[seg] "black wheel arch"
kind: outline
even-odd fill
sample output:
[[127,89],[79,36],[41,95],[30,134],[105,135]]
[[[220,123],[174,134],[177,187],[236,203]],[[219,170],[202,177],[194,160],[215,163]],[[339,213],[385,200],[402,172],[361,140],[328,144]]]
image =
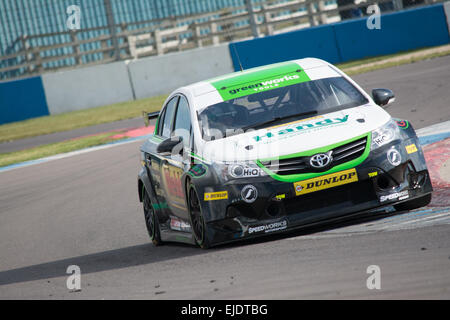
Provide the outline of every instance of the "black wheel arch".
[[400,130],[401,133],[405,140],[406,139],[413,138],[417,138],[417,135],[414,128],[412,124],[409,120],[396,118],[393,118],[393,119],[397,124],[399,126]]
[[208,187],[210,182],[203,178],[192,178],[189,174],[185,174],[183,178],[183,184],[184,188],[183,188],[185,199],[186,208],[188,208],[188,196],[189,188],[192,184],[196,192],[199,199],[200,206],[205,219],[208,223],[212,217],[210,210],[210,206],[207,202],[203,200],[203,196],[205,191],[205,188]]
[[[138,176],[138,191],[139,199],[142,203],[143,199],[143,192],[146,190],[153,204],[160,205],[152,182],[149,176],[148,175],[148,170],[146,170],[143,167]],[[156,210],[160,223],[164,223],[167,219],[167,217],[165,213],[161,210]]]

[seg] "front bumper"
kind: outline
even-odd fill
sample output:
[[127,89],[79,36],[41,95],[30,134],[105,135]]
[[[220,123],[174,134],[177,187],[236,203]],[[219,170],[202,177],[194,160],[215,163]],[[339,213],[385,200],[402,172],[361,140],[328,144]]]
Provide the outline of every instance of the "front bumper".
[[[386,206],[390,206],[424,196],[432,192],[432,187],[424,156],[416,137],[402,141],[398,140],[371,152],[368,158],[355,168],[358,177],[358,181],[343,185],[301,195],[296,194],[294,183],[281,182],[267,176],[243,182],[235,181],[224,184],[230,197],[225,201],[212,201],[203,204],[208,213],[206,217],[209,228],[211,242],[215,244],[224,243],[244,238],[248,238],[286,231],[359,212],[363,212]],[[241,192],[243,188],[251,183],[258,191],[258,198],[252,203],[247,203],[242,199]],[[395,166],[388,161],[387,152],[395,148],[401,156],[401,163]],[[216,190],[223,190],[224,185],[219,185]],[[411,148],[412,144],[418,148]]]

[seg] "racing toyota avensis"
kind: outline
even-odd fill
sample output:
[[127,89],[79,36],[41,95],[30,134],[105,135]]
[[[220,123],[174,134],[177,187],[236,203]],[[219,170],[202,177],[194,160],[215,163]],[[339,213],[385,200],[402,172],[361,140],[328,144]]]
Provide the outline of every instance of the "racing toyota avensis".
[[146,114],[147,120],[157,118],[154,133],[141,147],[142,168],[138,176],[138,193],[143,206],[147,229],[152,242],[157,245],[165,241],[177,241],[193,243],[203,248],[236,240],[281,232],[391,205],[397,210],[408,210],[426,206],[431,200],[432,186],[422,150],[412,125],[407,120],[393,119],[382,107],[394,102],[394,94],[388,89],[374,89],[371,97],[350,78],[334,66],[319,59],[308,58],[250,69],[180,88],[169,96],[160,113]]

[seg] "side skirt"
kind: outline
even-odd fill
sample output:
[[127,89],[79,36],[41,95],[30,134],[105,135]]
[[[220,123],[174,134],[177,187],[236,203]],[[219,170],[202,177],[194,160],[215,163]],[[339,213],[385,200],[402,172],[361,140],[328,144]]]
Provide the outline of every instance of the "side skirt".
[[195,241],[193,237],[192,233],[188,232],[177,231],[169,229],[161,229],[161,240],[165,242],[179,242],[188,244],[195,245]]

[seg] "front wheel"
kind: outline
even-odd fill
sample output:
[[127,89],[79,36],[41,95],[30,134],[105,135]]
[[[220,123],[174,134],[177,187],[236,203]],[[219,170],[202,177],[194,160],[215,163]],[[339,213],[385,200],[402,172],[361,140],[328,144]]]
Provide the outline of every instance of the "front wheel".
[[210,247],[210,243],[208,237],[207,227],[202,213],[199,199],[196,191],[193,185],[190,185],[188,191],[188,202],[189,214],[191,222],[192,230],[196,244],[202,248],[202,249],[206,249]]
[[153,245],[158,246],[162,244],[160,233],[160,230],[158,218],[153,206],[150,198],[146,190],[143,188],[143,203],[144,215],[147,229],[149,237],[153,244]]
[[411,210],[419,208],[426,206],[430,203],[432,198],[432,194],[431,193],[429,194],[419,198],[395,205],[394,204],[394,208],[398,211]]

